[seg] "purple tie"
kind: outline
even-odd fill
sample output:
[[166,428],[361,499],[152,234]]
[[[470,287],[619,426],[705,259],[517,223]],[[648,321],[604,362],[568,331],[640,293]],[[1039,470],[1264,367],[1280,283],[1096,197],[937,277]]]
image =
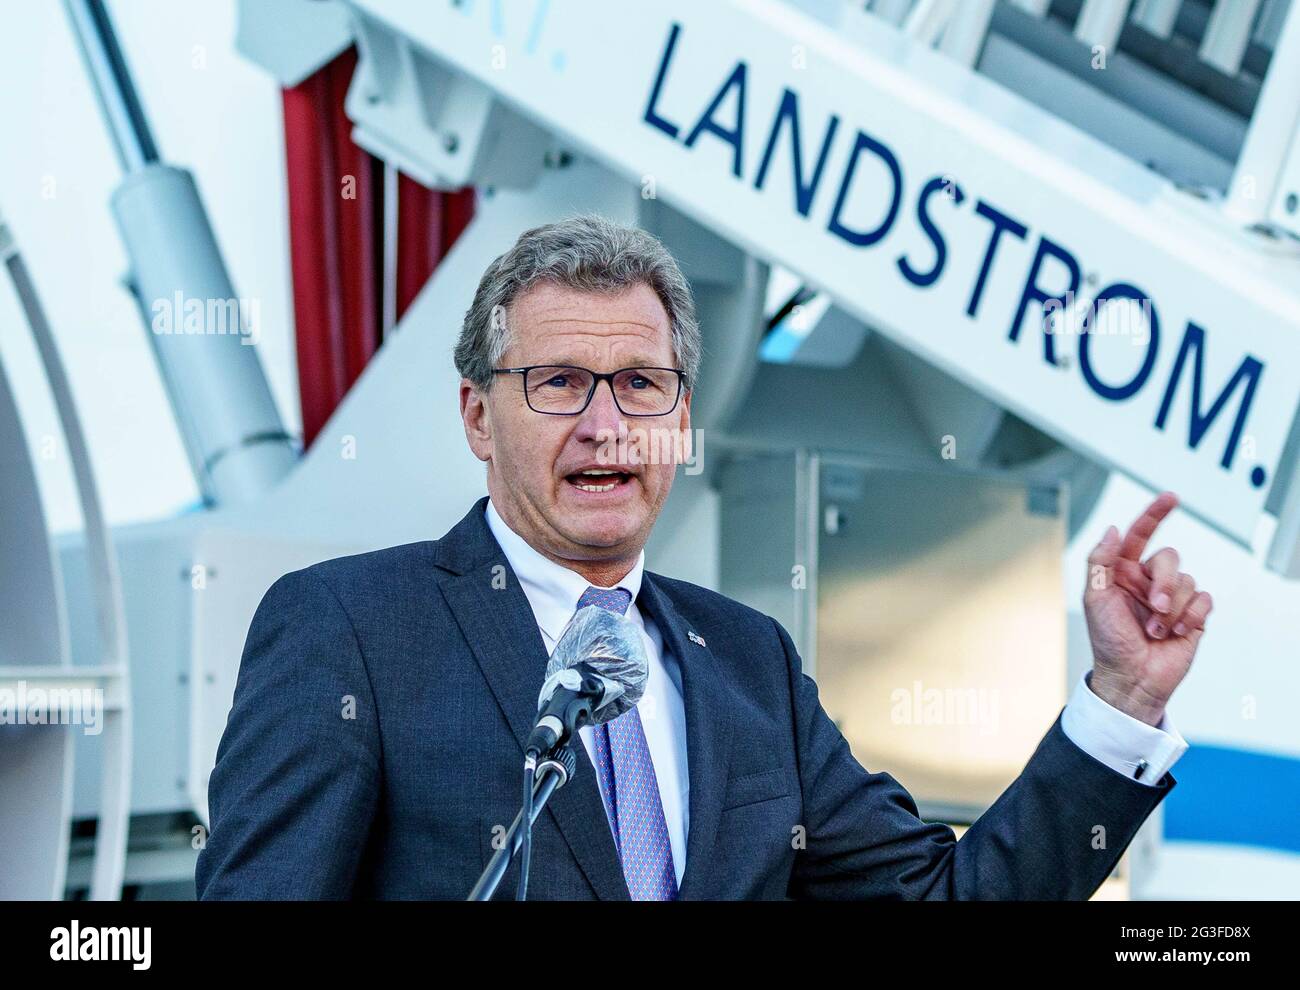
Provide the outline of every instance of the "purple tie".
[[[678,892],[670,842],[655,772],[638,710],[634,708],[611,721],[593,728],[593,745],[598,781],[632,900],[675,900]],[[631,593],[623,588],[606,590],[590,586],[579,599],[578,608],[594,605],[622,615],[631,603]]]

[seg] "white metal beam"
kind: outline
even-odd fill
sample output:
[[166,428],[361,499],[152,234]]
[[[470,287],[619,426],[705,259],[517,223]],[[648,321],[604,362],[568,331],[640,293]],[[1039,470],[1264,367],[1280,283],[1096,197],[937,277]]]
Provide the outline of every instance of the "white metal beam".
[[1246,224],[1260,223],[1268,220],[1280,191],[1281,179],[1290,153],[1300,139],[1300,4],[1293,3],[1284,24],[1257,102],[1236,168],[1225,208],[1229,215]]
[[1119,37],[1126,19],[1131,0],[1085,0],[1076,22],[1074,34],[1079,41],[1093,48],[1100,48],[1108,52],[1113,51],[1117,45]]
[[922,43],[933,46],[950,21],[956,8],[956,0],[918,0],[903,24],[903,33]]
[[1164,39],[1169,39],[1172,35],[1183,0],[1137,0],[1130,18],[1151,34]]
[[870,9],[873,14],[891,24],[897,26],[902,25],[907,17],[912,6],[914,0],[874,0]]
[[[673,1],[618,7],[590,0],[547,5],[544,25],[523,11],[494,20],[492,4],[446,8],[436,17],[418,0],[353,0],[374,22],[404,36],[413,52],[476,81],[585,156],[643,186],[649,178],[665,203],[759,258],[795,271],[883,335],[1083,453],[1144,483],[1177,490],[1188,510],[1243,544],[1251,542],[1300,400],[1300,258],[1248,234],[1133,161],[936,52],[900,43],[897,30],[869,16],[851,41],[785,3],[766,0]],[[1078,267],[1077,305],[1106,285],[1159,311],[1159,339],[1144,319],[1124,336],[1043,333],[1044,292],[1065,293],[1071,264]],[[662,39],[635,51],[602,42],[613,35]],[[798,114],[801,173],[795,174],[792,119]],[[509,54],[508,69],[493,66],[494,44]],[[784,55],[794,43],[807,55],[795,63]],[[921,212],[938,232],[927,237]]]
[[987,36],[996,0],[962,0],[943,33],[939,49],[963,65],[975,66]]
[[1260,0],[1216,0],[1200,49],[1200,58],[1232,77],[1238,74],[1248,44]]

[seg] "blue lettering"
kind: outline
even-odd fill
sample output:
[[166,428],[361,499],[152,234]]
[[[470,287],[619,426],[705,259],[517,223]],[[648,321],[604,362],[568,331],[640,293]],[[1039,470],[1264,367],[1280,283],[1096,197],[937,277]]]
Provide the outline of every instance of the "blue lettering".
[[681,30],[681,24],[673,22],[643,117],[644,121],[660,130],[675,140],[679,132],[677,126],[659,115],[656,109],[658,100],[665,80],[669,64]]
[[1000,238],[1004,231],[1009,231],[1016,237],[1023,240],[1027,233],[1027,227],[981,200],[976,204],[975,213],[992,221],[993,227],[978,276],[969,301],[966,312],[969,317],[975,317]]
[[791,138],[793,175],[797,210],[802,216],[807,217],[817,188],[820,182],[831,145],[839,123],[839,116],[831,115],[811,180],[808,184],[804,185],[802,151],[799,126],[797,95],[786,87],[770,133],[755,182],[755,189],[762,189],[777,142],[783,121],[789,118]]
[[[1078,263],[1070,253],[1044,236],[1041,236],[1018,306],[1012,320],[1008,338],[1015,342],[1018,338],[1021,324],[1031,300],[1042,304],[1052,300],[1060,305],[1077,293],[1081,279]],[[1070,273],[1070,285],[1061,294],[1053,296],[1043,291],[1038,285],[1037,281],[1043,262],[1049,255],[1062,262]],[[1043,336],[1044,344],[1044,360],[1049,364],[1055,365],[1053,334],[1044,332]]]
[[[881,240],[888,232],[897,216],[901,202],[903,179],[900,166],[894,154],[884,145],[862,131],[858,131],[854,147],[850,155],[849,162],[842,180],[837,199],[827,229],[849,243],[860,247],[869,246]],[[881,159],[891,171],[893,186],[892,200],[885,217],[874,230],[865,232],[852,230],[841,222],[840,215],[847,200],[860,155],[864,151],[869,151]]]
[[929,272],[919,273],[912,267],[906,256],[901,256],[897,262],[898,268],[909,282],[919,287],[929,287],[939,278],[946,262],[946,242],[930,218],[927,208],[928,202],[934,193],[944,191],[958,206],[967,198],[959,186],[949,178],[937,177],[930,180],[924,187],[917,201],[917,214],[918,222],[933,244],[935,252],[935,261]]
[[[1121,401],[1130,398],[1142,388],[1151,372],[1157,355],[1159,335],[1159,321],[1153,304],[1142,291],[1127,283],[1115,283],[1105,288],[1097,296],[1090,309],[1079,344],[1079,359],[1081,372],[1089,387],[1098,395],[1112,401]],[[1100,380],[1093,371],[1090,356],[1090,341],[1103,305],[1113,298],[1146,302],[1149,314],[1149,334],[1145,359],[1137,374],[1122,386],[1110,386]]]
[[1189,320],[1155,423],[1156,428],[1163,430],[1187,356],[1194,351],[1188,446],[1194,450],[1236,389],[1239,382],[1245,381],[1245,389],[1230,436],[1220,462],[1223,468],[1230,469],[1264,365],[1252,356],[1245,357],[1228,383],[1220,393],[1207,413],[1201,414],[1201,383],[1203,367],[1202,351],[1205,345],[1205,330]]
[[[715,135],[733,148],[733,175],[738,178],[742,175],[742,155],[747,67],[745,62],[740,61],[717,93],[684,142],[686,147],[692,147],[700,135],[706,131]],[[715,121],[714,115],[734,88],[737,94],[735,124],[732,128],[725,127]]]

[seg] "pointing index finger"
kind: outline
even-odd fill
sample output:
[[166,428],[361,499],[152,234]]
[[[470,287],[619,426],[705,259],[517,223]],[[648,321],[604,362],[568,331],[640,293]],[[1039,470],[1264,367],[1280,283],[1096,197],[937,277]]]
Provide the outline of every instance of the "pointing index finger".
[[1160,494],[1131,526],[1125,536],[1119,551],[1119,557],[1138,562],[1151,537],[1160,523],[1178,505],[1178,497],[1173,492],[1165,491]]

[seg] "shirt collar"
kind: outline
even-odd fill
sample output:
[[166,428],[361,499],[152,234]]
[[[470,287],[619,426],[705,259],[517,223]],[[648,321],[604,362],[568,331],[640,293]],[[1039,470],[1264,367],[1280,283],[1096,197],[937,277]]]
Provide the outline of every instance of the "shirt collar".
[[[581,595],[592,585],[581,575],[545,557],[506,524],[489,499],[485,512],[487,523],[520,583],[531,606],[539,626],[553,639],[557,639],[575,612]],[[629,591],[634,603],[640,591],[644,567],[644,551],[642,551],[630,572],[614,586]]]

